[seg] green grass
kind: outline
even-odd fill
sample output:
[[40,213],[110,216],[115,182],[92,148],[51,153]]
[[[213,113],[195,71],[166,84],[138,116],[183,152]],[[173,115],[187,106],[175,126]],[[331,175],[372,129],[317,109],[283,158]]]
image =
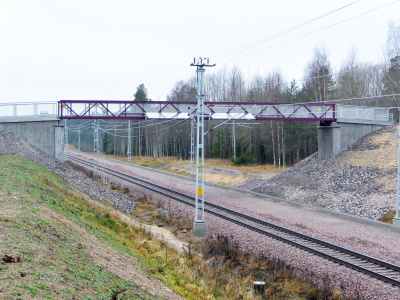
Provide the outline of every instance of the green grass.
[[[59,223],[42,216],[38,204],[43,204],[89,230],[94,229],[95,235],[104,241],[114,245],[119,244],[112,236],[112,231],[117,229],[117,225],[109,214],[91,208],[87,201],[62,180],[47,170],[31,162],[15,156],[3,155],[0,159],[0,225],[1,232],[7,233],[6,238],[0,241],[0,249],[15,257],[22,256],[22,263],[2,265],[0,269],[1,286],[5,286],[10,295],[24,295],[28,299],[33,296],[45,299],[70,299],[74,297],[81,299],[110,299],[113,291],[117,289],[128,289],[119,299],[134,299],[136,295],[142,294],[143,299],[156,299],[158,298],[132,283],[122,279],[116,274],[104,270],[97,265],[86,251],[80,246],[79,238],[72,228],[60,219]],[[27,272],[26,278],[17,275],[22,271]],[[7,212],[15,212],[17,216],[8,216]],[[119,251],[130,252],[129,249],[123,249]]]

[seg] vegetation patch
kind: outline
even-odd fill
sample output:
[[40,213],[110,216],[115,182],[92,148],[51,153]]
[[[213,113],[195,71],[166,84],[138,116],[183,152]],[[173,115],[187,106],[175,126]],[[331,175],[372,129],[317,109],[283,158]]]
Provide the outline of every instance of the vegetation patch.
[[[302,270],[300,278],[300,272],[276,257],[256,256],[241,251],[238,244],[231,237],[223,236],[216,236],[205,239],[201,239],[192,235],[192,224],[189,220],[173,215],[164,217],[157,214],[155,205],[145,199],[141,199],[136,205],[135,213],[143,223],[152,224],[158,224],[168,228],[176,235],[188,243],[184,250],[184,255],[190,268],[186,270],[187,276],[200,278],[207,284],[205,288],[215,299],[344,299],[350,299],[341,296],[340,292],[335,289],[332,279],[328,276],[322,279],[323,285],[317,288],[314,284],[316,275],[311,272]],[[267,289],[263,295],[254,294],[253,281],[264,281]],[[181,278],[175,278],[180,285],[185,276]]]
[[[0,181],[1,190],[8,190],[7,194],[0,195],[0,231],[1,235],[0,244],[0,298],[11,299],[17,298],[32,299],[110,299],[118,293],[118,299],[158,299],[161,298],[143,288],[131,280],[127,280],[115,272],[98,263],[98,259],[90,250],[101,252],[101,248],[89,247],[89,243],[100,243],[116,244],[111,235],[112,230],[122,229],[118,223],[105,211],[98,209],[80,194],[49,171],[27,160],[14,156],[0,156]],[[115,248],[116,261],[120,252],[129,250]]]
[[391,224],[393,223],[393,218],[395,217],[396,211],[390,211],[386,213],[379,219],[379,221]]

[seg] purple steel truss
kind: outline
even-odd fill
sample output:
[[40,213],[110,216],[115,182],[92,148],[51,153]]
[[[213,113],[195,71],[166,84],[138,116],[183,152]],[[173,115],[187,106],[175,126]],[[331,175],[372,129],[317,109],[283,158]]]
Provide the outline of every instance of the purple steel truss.
[[[100,100],[61,100],[59,103],[59,111],[58,115],[63,119],[173,119],[186,119],[196,115],[197,103],[193,102],[157,101],[134,101]],[[263,103],[231,102],[205,102],[205,119],[211,119],[224,120],[231,119],[254,120],[308,121],[336,121],[335,104],[319,103],[304,103],[300,104],[290,103]]]

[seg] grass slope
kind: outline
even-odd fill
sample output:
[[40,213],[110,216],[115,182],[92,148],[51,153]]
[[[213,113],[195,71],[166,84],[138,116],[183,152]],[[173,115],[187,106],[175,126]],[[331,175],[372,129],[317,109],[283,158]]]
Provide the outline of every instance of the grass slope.
[[[118,244],[118,239],[113,237],[113,229],[118,226],[112,218],[108,218],[106,212],[91,205],[81,194],[70,187],[62,180],[49,171],[31,162],[16,156],[7,155],[0,158],[0,257],[9,256],[22,259],[20,263],[0,263],[0,298],[11,299],[111,299],[117,292],[126,290],[119,295],[126,299],[155,299],[159,298],[131,281],[125,280],[115,273],[105,269],[90,252],[90,243],[105,242],[112,245],[116,254],[130,251]],[[77,226],[75,222],[83,227]],[[89,231],[94,232],[94,236]]]

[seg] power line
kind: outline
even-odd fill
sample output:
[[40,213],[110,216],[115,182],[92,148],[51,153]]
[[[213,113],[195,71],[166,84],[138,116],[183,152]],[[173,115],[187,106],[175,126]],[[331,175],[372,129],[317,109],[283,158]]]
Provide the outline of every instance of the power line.
[[365,15],[383,8],[396,3],[400,1],[400,0],[396,0],[396,1],[390,3],[371,10],[358,15],[335,23],[317,30],[308,33],[294,38],[289,40],[284,41],[280,43],[264,48],[251,53],[246,54],[235,58],[229,59],[220,63],[218,65],[225,64],[230,61],[235,60],[252,55],[256,54],[263,51],[276,47],[281,45],[301,38],[318,32],[329,28],[340,24],[354,19]]
[[[362,97],[356,98],[339,99],[326,101],[330,103],[335,102],[356,101],[354,100],[366,100],[380,98],[396,97],[400,97],[400,94],[387,94],[389,95],[371,96]],[[299,104],[316,103],[314,102],[303,102],[305,103],[301,103]],[[396,107],[388,107],[391,108],[398,108]],[[297,102],[296,104],[298,104]]]
[[339,8],[329,12],[317,17],[291,27],[279,32],[259,40],[240,47],[220,54],[215,56],[211,56],[214,60],[218,58],[222,59],[241,52],[250,48],[258,45],[265,42],[273,39],[289,32],[307,25],[332,14],[348,7],[357,3],[361,1],[362,0],[358,0]]
[[[172,128],[185,122],[190,119],[188,118],[189,119],[185,119],[175,124],[165,128],[155,131],[147,133],[142,135],[132,136],[132,138],[137,137],[142,137],[147,136],[164,131],[170,128]],[[123,138],[127,138],[129,136],[123,135],[118,135],[100,128],[101,131],[111,135],[114,136]]]
[[[172,119],[160,122],[158,122],[154,123],[155,119],[153,120],[147,120],[150,121],[154,122],[151,124],[142,125],[138,126],[132,126],[129,128],[133,129],[149,127],[154,126],[165,124],[170,122],[174,120]],[[116,129],[116,128],[113,127],[109,128],[105,128],[109,130],[113,130],[115,129],[119,131],[127,131],[127,129],[125,128],[120,128]],[[127,126],[127,122],[123,124],[126,124]],[[105,126],[108,126],[106,123]]]

